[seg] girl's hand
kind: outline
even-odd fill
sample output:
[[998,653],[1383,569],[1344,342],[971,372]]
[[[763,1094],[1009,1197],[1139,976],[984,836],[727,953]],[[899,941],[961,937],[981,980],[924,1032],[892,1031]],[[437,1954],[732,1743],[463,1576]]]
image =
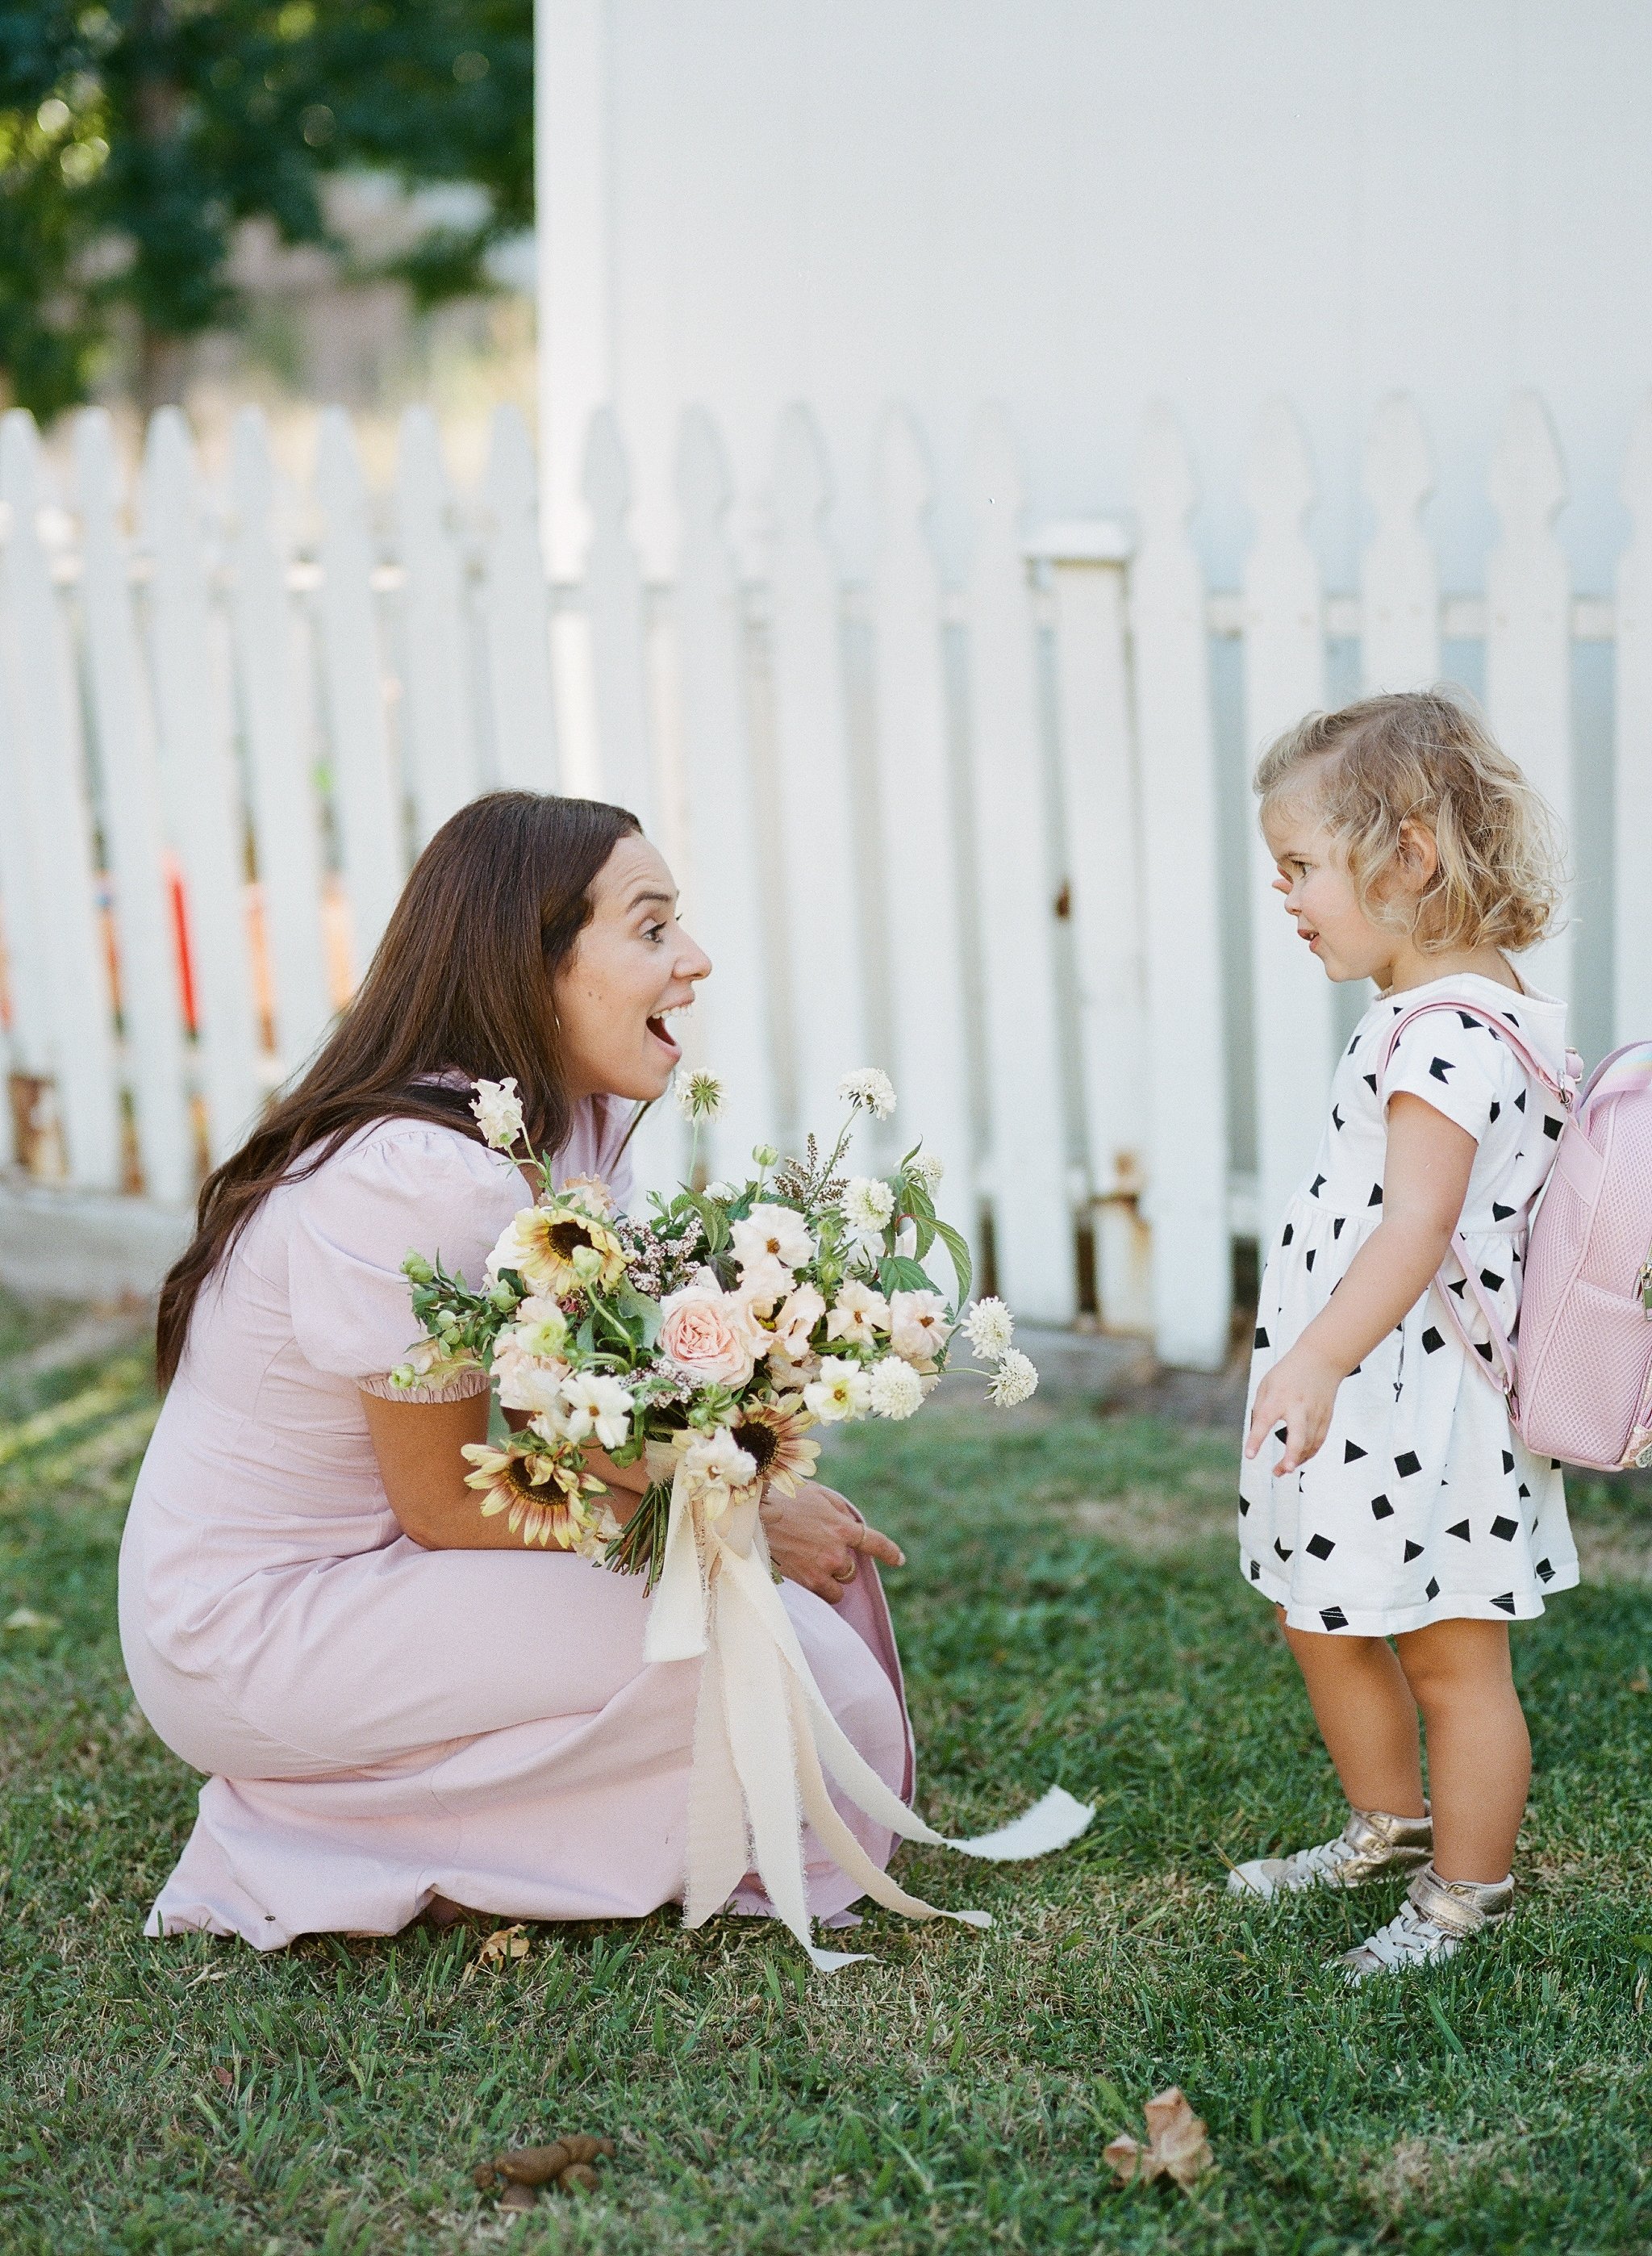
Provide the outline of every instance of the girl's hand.
[[1245,1449],[1246,1458],[1255,1459],[1271,1430],[1283,1428],[1284,1454],[1274,1469],[1276,1476],[1296,1470],[1318,1451],[1327,1433],[1342,1372],[1300,1343],[1272,1367],[1260,1385],[1254,1405]]

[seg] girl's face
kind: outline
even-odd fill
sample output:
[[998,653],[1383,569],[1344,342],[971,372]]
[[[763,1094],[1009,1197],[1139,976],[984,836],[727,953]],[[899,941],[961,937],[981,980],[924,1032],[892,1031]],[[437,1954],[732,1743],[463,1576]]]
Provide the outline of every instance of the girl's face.
[[1273,883],[1302,940],[1318,957],[1330,978],[1339,983],[1370,978],[1384,990],[1393,984],[1401,958],[1413,953],[1404,934],[1372,922],[1360,907],[1340,842],[1319,822],[1305,793],[1270,807],[1264,829],[1279,872]]
[[682,1054],[667,1021],[693,1003],[695,984],[712,969],[709,959],[677,921],[677,892],[670,871],[658,851],[641,835],[630,835],[617,842],[591,888],[592,914],[552,985],[568,1095],[576,1098],[604,1093],[646,1102],[662,1096]]

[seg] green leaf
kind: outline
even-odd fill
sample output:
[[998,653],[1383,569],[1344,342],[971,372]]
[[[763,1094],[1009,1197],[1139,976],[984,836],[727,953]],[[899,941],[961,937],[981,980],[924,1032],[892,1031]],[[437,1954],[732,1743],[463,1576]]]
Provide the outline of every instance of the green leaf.
[[889,1255],[879,1264],[879,1288],[886,1296],[896,1291],[920,1291],[932,1289],[932,1280],[917,1261],[905,1256]]
[[967,1244],[957,1230],[936,1217],[935,1230],[945,1245],[952,1259],[959,1287],[958,1304],[960,1309],[970,1294],[973,1275],[973,1264]]

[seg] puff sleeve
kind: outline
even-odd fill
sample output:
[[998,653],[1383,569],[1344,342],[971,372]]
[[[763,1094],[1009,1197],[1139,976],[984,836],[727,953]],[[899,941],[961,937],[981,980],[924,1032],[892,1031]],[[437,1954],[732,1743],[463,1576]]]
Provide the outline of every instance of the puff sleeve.
[[1528,1077],[1512,1049],[1484,1020],[1464,1010],[1431,1010],[1402,1032],[1388,1063],[1382,1090],[1385,1107],[1397,1094],[1409,1093],[1422,1099],[1480,1143],[1506,1108],[1524,1103]]
[[[311,1366],[379,1393],[390,1394],[385,1374],[404,1359],[418,1334],[401,1263],[411,1250],[435,1258],[473,1286],[481,1282],[486,1255],[514,1213],[527,1202],[527,1188],[515,1166],[461,1134],[431,1124],[399,1120],[365,1132],[292,1188],[294,1209],[288,1236],[288,1282],[292,1333]],[[439,1386],[397,1391],[395,1399],[418,1401],[453,1399],[487,1389],[487,1374],[477,1371]]]

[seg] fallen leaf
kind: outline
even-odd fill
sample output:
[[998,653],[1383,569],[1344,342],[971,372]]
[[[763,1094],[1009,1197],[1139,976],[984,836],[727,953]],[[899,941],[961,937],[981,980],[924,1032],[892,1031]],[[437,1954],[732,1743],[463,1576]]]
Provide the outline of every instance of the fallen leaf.
[[1122,2184],[1136,2180],[1149,2183],[1163,2174],[1185,2188],[1214,2165],[1204,2120],[1194,2114],[1179,2087],[1170,2087],[1148,2101],[1144,2111],[1149,2142],[1145,2148],[1130,2134],[1120,2134],[1104,2150],[1104,2158]]
[[8,1631],[54,1631],[61,1625],[58,1618],[39,1612],[25,1605],[19,1605],[4,1620],[4,1628]]
[[224,2090],[234,2090],[234,2077],[229,2070],[220,2065],[214,2067],[213,2070],[214,2078]]
[[464,1970],[460,1982],[467,1981],[482,1966],[499,1967],[527,1956],[531,1946],[524,1925],[518,1923],[490,1933],[480,1945],[475,1957]]

